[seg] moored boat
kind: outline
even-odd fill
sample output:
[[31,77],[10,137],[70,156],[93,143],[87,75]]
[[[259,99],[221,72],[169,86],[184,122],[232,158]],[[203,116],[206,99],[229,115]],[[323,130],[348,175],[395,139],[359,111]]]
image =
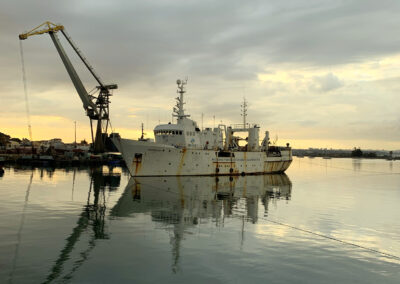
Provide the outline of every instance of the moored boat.
[[[154,130],[155,141],[141,139],[137,140],[123,139],[116,133],[111,134],[111,139],[120,152],[132,176],[171,176],[194,175],[230,175],[249,174],[282,173],[289,167],[292,161],[292,149],[287,142],[286,147],[270,146],[269,131],[266,131],[261,144],[259,142],[259,135],[260,127],[256,124],[246,123],[247,107],[245,102],[243,112],[243,124],[228,126],[221,124],[214,128],[206,128],[201,131],[196,122],[190,119],[190,115],[185,114],[183,106],[186,81],[177,80],[179,97],[176,98],[177,103],[173,110],[177,120],[176,124],[172,123],[157,125]],[[247,138],[236,137],[236,133],[247,133]],[[246,145],[240,146],[238,141],[247,141]]]

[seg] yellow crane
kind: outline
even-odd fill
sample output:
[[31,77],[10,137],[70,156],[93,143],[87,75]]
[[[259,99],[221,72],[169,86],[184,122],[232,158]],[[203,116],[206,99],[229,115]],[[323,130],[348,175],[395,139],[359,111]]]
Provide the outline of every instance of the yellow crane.
[[[111,90],[119,88],[116,84],[105,84],[100,77],[95,71],[81,51],[72,40],[72,39],[67,33],[63,25],[57,25],[48,21],[47,21],[31,30],[30,31],[19,35],[19,40],[25,40],[34,35],[49,34],[59,54],[81,100],[86,113],[90,120],[93,145],[94,151],[98,153],[105,151],[105,143],[108,136],[107,131],[110,123],[109,118],[109,112],[110,96],[112,96]],[[62,33],[68,42],[88,69],[99,85],[95,88],[98,92],[98,94],[89,94],[86,90],[76,71],[62,46],[57,34],[58,32]],[[93,120],[97,121],[96,134],[93,134]]]
[[26,33],[22,34],[19,35],[19,39],[22,40],[24,40],[28,38],[29,36],[38,35],[51,32],[56,32],[62,30],[64,30],[64,26],[54,24],[48,21],[47,21],[42,24],[36,27],[30,31]]

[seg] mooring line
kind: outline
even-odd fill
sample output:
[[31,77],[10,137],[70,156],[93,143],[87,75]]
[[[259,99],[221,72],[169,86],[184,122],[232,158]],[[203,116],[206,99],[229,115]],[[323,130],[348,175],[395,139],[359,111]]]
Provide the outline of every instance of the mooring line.
[[391,258],[395,259],[400,261],[400,256],[399,256],[385,252],[371,248],[360,245],[350,242],[346,241],[333,237],[319,233],[311,231],[312,230],[303,229],[292,225],[277,221],[269,219],[264,217],[265,218],[261,218],[261,219],[266,221],[272,223],[290,228],[296,230],[300,231],[327,239],[335,241],[344,244],[363,249],[364,250],[376,253]]
[[[396,260],[400,261],[400,256],[399,256],[385,252],[371,248],[360,245],[333,237],[312,231],[307,229],[304,229],[288,224],[279,221],[268,219],[270,218],[262,217],[260,219],[265,221],[290,228],[295,230],[304,232],[313,235],[323,238],[327,239],[358,248],[385,256]],[[159,188],[157,188],[159,187],[151,186],[157,190],[163,190]],[[177,195],[177,193],[168,191],[165,192],[169,192],[168,193]]]

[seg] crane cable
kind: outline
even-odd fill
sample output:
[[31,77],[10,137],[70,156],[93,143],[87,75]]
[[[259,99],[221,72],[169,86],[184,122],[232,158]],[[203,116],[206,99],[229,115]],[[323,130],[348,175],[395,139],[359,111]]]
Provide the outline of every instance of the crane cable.
[[25,67],[24,58],[24,56],[22,42],[21,40],[19,41],[20,45],[20,52],[22,68],[22,77],[24,89],[25,104],[26,108],[26,113],[28,128],[29,136],[31,142],[32,140],[32,133],[31,124],[30,113],[28,96],[27,83]]

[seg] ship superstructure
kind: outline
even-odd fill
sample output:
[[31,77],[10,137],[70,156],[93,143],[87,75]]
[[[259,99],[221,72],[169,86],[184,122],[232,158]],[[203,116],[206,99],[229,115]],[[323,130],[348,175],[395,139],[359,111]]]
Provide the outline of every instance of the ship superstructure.
[[[173,115],[176,119],[176,123],[160,124],[154,128],[155,142],[140,139],[136,140],[124,139],[115,133],[111,135],[113,142],[121,153],[132,176],[169,176],[192,175],[227,175],[271,173],[284,172],[290,165],[292,161],[292,152],[288,143],[286,147],[270,146],[269,131],[266,131],[263,140],[259,144],[259,135],[260,127],[256,124],[250,124],[246,122],[247,110],[246,100],[242,105],[243,124],[228,126],[221,124],[217,127],[201,130],[196,123],[184,110],[184,98],[186,81],[177,80],[178,94],[176,105],[173,109]],[[236,133],[247,133],[247,138],[242,138]],[[243,146],[238,145],[241,140],[247,143]]]

